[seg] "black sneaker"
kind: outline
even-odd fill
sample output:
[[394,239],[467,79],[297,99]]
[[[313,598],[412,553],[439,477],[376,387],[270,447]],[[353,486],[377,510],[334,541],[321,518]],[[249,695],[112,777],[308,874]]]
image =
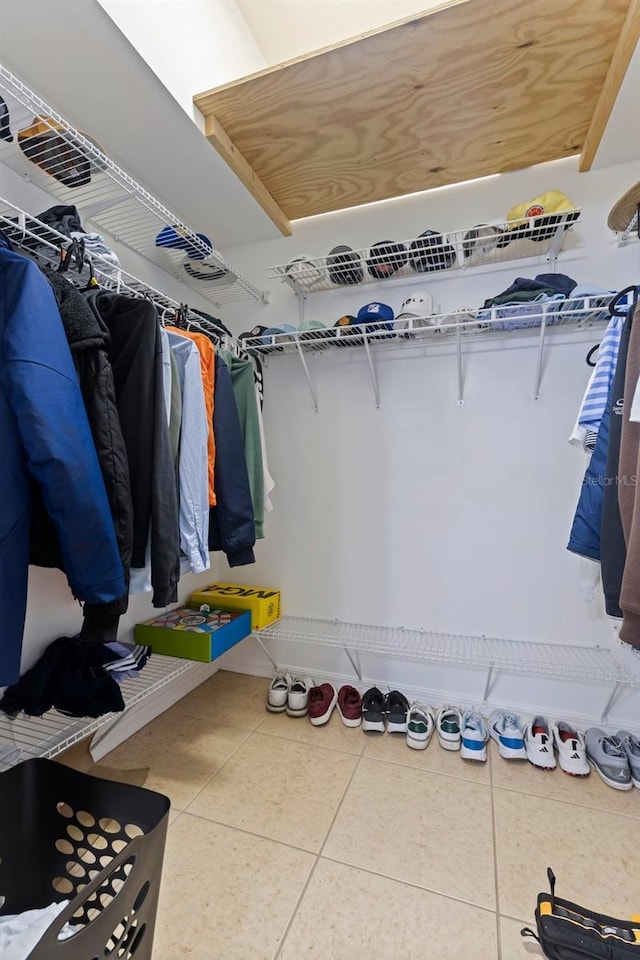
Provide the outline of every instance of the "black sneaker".
[[377,688],[373,687],[366,691],[362,699],[362,730],[369,731],[384,732],[385,728],[386,703],[386,699],[383,693]]
[[408,729],[408,716],[410,708],[409,702],[405,696],[397,690],[393,690],[386,696],[387,728],[387,732],[392,733],[406,733]]

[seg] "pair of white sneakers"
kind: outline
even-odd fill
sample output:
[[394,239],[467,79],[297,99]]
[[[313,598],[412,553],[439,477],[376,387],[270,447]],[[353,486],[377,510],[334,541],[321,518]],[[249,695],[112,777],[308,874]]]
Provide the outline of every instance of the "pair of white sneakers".
[[[542,715],[536,715],[526,722],[518,716],[507,711],[495,710],[489,719],[489,731],[492,738],[496,741],[500,755],[506,759],[518,759],[527,760],[540,769],[551,770],[556,768],[557,762],[565,773],[575,776],[587,776],[590,771],[587,756],[584,735],[565,720],[551,723]],[[556,750],[559,756],[556,762]]]
[[291,675],[287,672],[283,671],[277,673],[270,685],[267,696],[266,708],[269,712],[276,713],[286,712],[288,716],[297,717],[305,716],[308,712],[309,690],[315,685],[313,679],[307,676],[299,675]]
[[484,762],[487,758],[486,746],[489,738],[486,723],[477,711],[471,710],[462,711],[455,706],[445,705],[435,713],[429,705],[422,703],[413,703],[409,713],[407,735],[407,743],[410,748],[418,750],[426,749],[434,732],[442,749],[454,752],[460,751],[462,759]]

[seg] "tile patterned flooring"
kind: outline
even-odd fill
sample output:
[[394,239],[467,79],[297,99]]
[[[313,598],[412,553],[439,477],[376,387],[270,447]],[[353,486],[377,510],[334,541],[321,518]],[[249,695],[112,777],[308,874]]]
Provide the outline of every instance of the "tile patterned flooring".
[[370,735],[343,726],[335,712],[328,726],[314,729],[307,720],[268,714],[264,708],[267,680],[220,672],[104,759],[106,768],[151,768],[146,786],[168,794],[173,802],[153,960],[525,960],[543,955],[520,938],[519,929],[532,921],[536,894],[546,887],[545,866],[552,865],[559,879],[559,894],[621,917],[640,912],[640,880],[634,841],[640,828],[640,790],[622,794],[605,786],[594,774],[582,781],[502,760],[492,747],[487,765],[469,765],[433,741],[424,753],[408,749],[403,735]]

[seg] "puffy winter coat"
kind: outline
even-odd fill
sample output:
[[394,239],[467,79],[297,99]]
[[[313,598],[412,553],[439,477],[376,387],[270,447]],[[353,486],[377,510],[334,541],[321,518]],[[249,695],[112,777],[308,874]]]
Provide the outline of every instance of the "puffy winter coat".
[[5,237],[0,234],[0,611],[0,686],[11,684],[18,680],[26,603],[32,480],[40,486],[48,513],[54,522],[69,583],[77,599],[99,604],[117,600],[125,591],[124,577],[105,488],[72,358],[51,288],[34,263],[14,252]]

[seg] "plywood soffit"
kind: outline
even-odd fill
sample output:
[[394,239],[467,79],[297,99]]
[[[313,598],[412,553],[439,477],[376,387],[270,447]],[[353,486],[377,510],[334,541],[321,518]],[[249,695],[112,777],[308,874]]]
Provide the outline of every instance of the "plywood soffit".
[[614,55],[637,0],[458,0],[439,9],[324,51],[270,69],[195,97],[194,102],[207,118],[207,136],[229,163],[275,222],[304,217],[524,167],[580,153],[608,75]]

